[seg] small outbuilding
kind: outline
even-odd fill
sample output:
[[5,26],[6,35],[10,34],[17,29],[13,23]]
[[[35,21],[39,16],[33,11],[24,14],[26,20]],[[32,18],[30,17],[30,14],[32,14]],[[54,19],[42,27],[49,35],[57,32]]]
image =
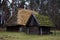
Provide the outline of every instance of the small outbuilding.
[[53,23],[48,16],[41,15],[36,12],[30,10],[20,9],[19,8],[18,12],[8,19],[4,25],[6,25],[7,30],[6,28],[7,31],[11,31],[24,32],[34,34],[47,34],[51,33],[50,30],[50,28],[54,27],[54,24]]

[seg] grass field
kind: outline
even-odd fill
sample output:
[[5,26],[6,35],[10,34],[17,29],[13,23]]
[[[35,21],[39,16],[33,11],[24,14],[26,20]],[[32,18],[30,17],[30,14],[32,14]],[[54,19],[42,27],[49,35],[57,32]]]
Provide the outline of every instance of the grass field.
[[39,35],[30,35],[32,34],[29,35],[24,33],[16,32],[0,32],[0,40],[60,40],[60,31],[59,31],[55,34],[57,35],[50,34],[52,35],[41,35],[43,36]]

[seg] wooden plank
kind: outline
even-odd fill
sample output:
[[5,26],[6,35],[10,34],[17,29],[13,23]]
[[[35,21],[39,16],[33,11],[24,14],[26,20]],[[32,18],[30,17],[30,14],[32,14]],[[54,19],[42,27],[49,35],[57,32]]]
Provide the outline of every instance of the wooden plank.
[[42,36],[42,26],[40,29],[41,34]]

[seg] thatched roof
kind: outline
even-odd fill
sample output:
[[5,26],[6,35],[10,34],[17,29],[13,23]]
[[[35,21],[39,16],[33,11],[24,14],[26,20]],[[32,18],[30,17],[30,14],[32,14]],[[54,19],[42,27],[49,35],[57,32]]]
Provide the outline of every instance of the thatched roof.
[[13,25],[26,25],[27,22],[32,13],[31,11],[22,9],[22,10],[19,9],[17,14],[15,14],[11,17],[10,18],[6,23],[6,25],[10,26]]
[[40,15],[36,12],[30,11],[32,10],[28,10],[20,9],[22,10],[19,9],[17,14],[13,15],[6,23],[6,25],[10,26],[15,25],[26,25],[29,19],[32,14],[33,13],[34,13],[33,16],[34,14],[36,18],[40,25],[41,26],[54,26],[53,22],[52,22],[48,16]]
[[32,13],[31,11],[25,10],[18,10],[17,19],[18,24],[22,25],[26,25],[26,24]]

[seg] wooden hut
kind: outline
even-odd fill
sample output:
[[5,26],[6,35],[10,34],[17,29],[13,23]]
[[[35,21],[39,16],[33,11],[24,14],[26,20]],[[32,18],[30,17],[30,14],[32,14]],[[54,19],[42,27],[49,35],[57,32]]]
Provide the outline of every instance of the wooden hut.
[[26,10],[24,9],[20,10],[19,8],[18,12],[8,19],[4,25],[5,25],[7,26],[7,30],[10,31],[17,31],[29,33],[34,34],[46,34],[50,33],[50,28],[53,27],[54,27],[54,25],[51,20],[50,20],[48,16],[40,15],[35,12],[34,12],[30,10]]

